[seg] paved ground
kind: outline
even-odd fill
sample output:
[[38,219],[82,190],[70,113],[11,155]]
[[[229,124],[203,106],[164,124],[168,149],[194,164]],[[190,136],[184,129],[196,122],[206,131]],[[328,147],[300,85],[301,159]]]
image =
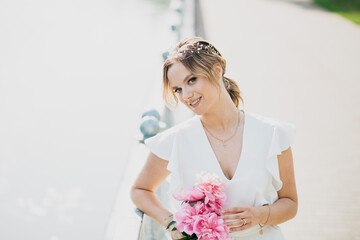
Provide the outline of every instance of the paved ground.
[[296,218],[282,225],[283,230],[288,239],[297,240],[320,239],[333,240],[344,239],[351,240],[360,239],[360,184],[360,98],[358,94],[360,87],[360,27],[334,14],[322,10],[304,1],[250,0],[230,0],[226,1],[200,0],[206,36],[217,46],[228,61],[228,76],[237,80],[244,94],[246,110],[294,123],[297,127],[297,137],[293,147],[299,200],[299,211]]

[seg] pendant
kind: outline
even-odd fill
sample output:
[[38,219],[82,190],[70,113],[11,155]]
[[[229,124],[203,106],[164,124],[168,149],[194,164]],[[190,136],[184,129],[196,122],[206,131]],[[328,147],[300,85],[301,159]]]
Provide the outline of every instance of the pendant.
[[260,229],[259,231],[260,235],[263,235],[263,229]]
[[227,146],[225,142],[223,142],[223,147],[225,151],[227,148]]

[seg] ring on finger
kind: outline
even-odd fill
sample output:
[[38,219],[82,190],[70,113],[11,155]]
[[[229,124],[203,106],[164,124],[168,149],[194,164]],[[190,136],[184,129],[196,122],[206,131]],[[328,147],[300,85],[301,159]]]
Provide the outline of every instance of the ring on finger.
[[244,218],[242,219],[243,223],[242,225],[246,225],[247,223],[246,219]]

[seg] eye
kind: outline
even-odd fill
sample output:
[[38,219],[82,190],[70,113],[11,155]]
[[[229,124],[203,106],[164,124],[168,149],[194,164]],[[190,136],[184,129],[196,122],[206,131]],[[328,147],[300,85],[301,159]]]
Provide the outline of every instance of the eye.
[[194,77],[188,80],[189,85],[190,84],[195,82],[196,81],[196,77]]
[[180,88],[176,88],[174,91],[174,93],[177,93],[181,92],[182,89]]

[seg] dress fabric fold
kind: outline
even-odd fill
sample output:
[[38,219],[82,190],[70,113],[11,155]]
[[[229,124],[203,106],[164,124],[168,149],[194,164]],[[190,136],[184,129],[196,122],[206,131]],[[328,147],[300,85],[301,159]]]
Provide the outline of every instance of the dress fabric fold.
[[[268,117],[264,117],[257,114],[245,111],[245,119],[243,137],[242,150],[235,174],[231,180],[227,179],[224,175],[217,159],[210,145],[200,120],[200,116],[195,116],[171,128],[166,130],[151,138],[145,140],[145,144],[153,154],[164,160],[169,162],[167,168],[171,173],[169,179],[169,198],[172,199],[172,193],[185,189],[191,189],[197,180],[196,175],[202,171],[218,175],[226,185],[226,191],[227,199],[225,207],[230,207],[246,205],[257,206],[274,203],[278,198],[278,191],[281,189],[283,184],[280,178],[278,162],[277,156],[290,147],[294,142],[296,131],[295,125],[290,123],[273,119]],[[237,239],[248,240],[252,239],[273,240],[283,240],[284,238],[278,225],[264,226],[263,235],[259,234],[258,225],[240,232],[230,233],[231,239]],[[179,204],[173,204],[171,211],[177,211]]]

